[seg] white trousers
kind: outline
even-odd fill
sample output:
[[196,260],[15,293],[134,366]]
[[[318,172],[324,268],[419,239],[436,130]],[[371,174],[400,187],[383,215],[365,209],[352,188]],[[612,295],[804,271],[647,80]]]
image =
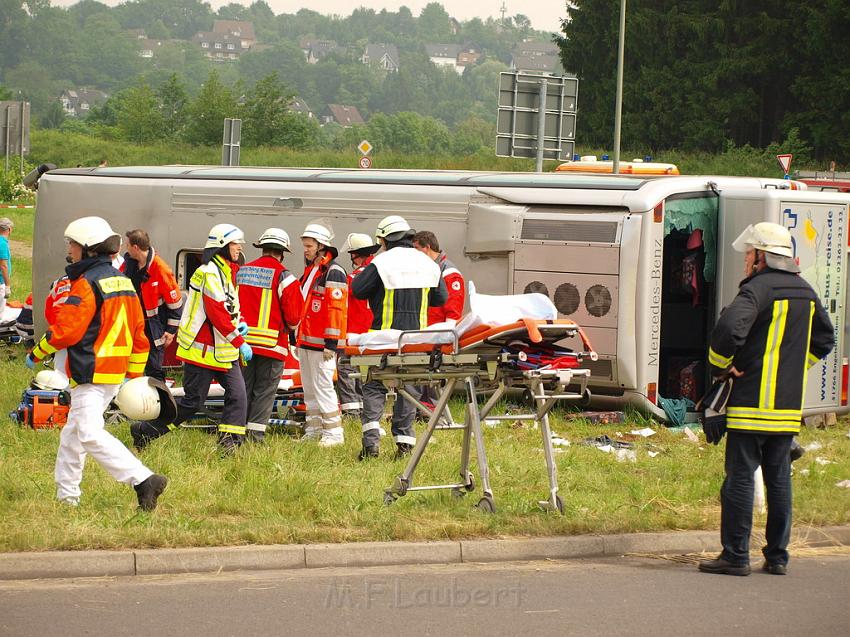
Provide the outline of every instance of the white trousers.
[[336,366],[336,357],[332,357],[328,360],[324,360],[323,352],[299,347],[298,356],[306,410],[306,426],[316,428],[320,426],[324,429],[336,428],[341,426],[341,418],[338,399],[333,383],[333,377]]
[[119,389],[117,385],[82,384],[71,389],[71,403],[66,424],[61,433],[54,474],[58,500],[78,500],[81,494],[80,485],[87,455],[91,456],[117,481],[130,485],[137,485],[152,475],[151,471],[118,440],[104,429],[103,413]]

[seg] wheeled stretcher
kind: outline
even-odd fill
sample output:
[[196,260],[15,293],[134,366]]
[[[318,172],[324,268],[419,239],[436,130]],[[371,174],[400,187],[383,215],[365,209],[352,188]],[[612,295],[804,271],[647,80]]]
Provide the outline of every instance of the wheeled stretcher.
[[[412,491],[450,489],[457,497],[474,490],[474,479],[470,469],[471,448],[474,441],[482,495],[476,506],[481,510],[493,512],[495,507],[481,425],[483,419],[533,422],[541,433],[549,484],[548,498],[539,502],[543,508],[564,511],[559,492],[548,414],[558,401],[582,401],[590,397],[587,388],[590,372],[579,367],[585,357],[596,358],[589,341],[578,325],[569,320],[523,319],[506,325],[480,325],[459,334],[457,329],[399,332],[394,347],[372,348],[367,344],[348,346],[346,350],[364,382],[378,381],[429,418],[425,431],[418,439],[405,469],[385,491],[384,502],[388,504]],[[436,429],[463,429],[458,482],[435,485],[414,485],[413,476]],[[506,416],[492,416],[491,412],[505,393],[512,389],[521,389],[533,400],[533,408],[529,413]],[[466,405],[463,423],[455,423],[447,406],[449,399],[460,384],[465,387]],[[438,387],[439,396],[433,410],[405,389],[405,385]],[[584,350],[580,352],[557,347],[557,342],[570,337],[580,337]],[[479,396],[493,392],[479,408]]]

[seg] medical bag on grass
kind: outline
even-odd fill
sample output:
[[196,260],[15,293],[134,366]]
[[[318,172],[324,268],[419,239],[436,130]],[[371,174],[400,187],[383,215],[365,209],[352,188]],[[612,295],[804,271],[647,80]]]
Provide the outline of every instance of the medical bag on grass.
[[61,428],[66,424],[70,403],[70,396],[67,391],[59,390],[26,389],[22,395],[21,401],[16,411],[12,412],[11,417],[19,423],[37,429]]

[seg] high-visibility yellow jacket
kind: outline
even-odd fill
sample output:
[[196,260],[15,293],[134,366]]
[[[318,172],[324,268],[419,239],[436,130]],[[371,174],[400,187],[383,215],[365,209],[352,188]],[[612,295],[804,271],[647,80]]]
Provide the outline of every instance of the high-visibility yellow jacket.
[[190,278],[188,300],[184,306],[177,334],[177,357],[185,362],[213,369],[229,369],[239,356],[238,348],[245,341],[237,332],[236,326],[239,321],[239,301],[235,284],[235,273],[238,267],[217,255],[208,263],[200,266]]
[[808,369],[831,351],[835,343],[833,325],[814,291],[800,275],[772,269],[766,269],[747,278],[741,283],[738,295],[723,311],[711,335],[708,360],[716,376],[733,366],[744,375],[736,378],[726,407],[728,429],[757,433],[794,434],[799,432]]

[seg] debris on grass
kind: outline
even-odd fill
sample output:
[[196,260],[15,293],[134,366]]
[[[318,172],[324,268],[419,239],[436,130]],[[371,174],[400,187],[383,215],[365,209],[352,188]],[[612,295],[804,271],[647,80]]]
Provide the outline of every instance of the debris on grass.
[[648,427],[644,427],[646,428],[635,430],[633,430],[629,433],[643,437],[649,437],[655,435],[656,432],[652,429]]
[[826,465],[833,464],[833,462],[829,460],[822,457],[816,457],[814,461],[819,465]]
[[837,482],[836,485],[837,487],[850,489],[850,480],[844,480]]
[[813,451],[821,449],[823,446],[820,442],[816,441],[813,442],[803,447],[806,451]]

